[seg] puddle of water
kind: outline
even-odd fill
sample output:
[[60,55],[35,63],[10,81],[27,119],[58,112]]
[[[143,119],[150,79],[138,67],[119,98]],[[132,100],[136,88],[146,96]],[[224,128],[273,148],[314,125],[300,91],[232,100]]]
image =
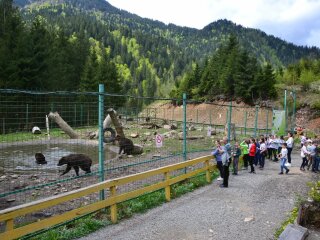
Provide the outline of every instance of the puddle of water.
[[[98,145],[88,144],[85,142],[71,142],[58,143],[52,142],[39,142],[39,144],[31,143],[17,143],[10,146],[2,146],[0,149],[0,167],[4,168],[4,170],[46,170],[48,171],[53,170],[55,171],[60,168],[57,165],[60,158],[69,154],[76,153],[80,153],[88,155],[92,159],[94,164],[98,163]],[[34,156],[37,152],[41,153],[46,157],[47,164],[41,165],[37,164]],[[106,160],[114,158],[116,154],[105,148],[105,158]]]

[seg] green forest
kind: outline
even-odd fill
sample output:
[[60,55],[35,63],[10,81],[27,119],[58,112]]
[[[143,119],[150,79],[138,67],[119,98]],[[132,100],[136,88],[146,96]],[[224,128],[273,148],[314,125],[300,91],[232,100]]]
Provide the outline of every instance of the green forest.
[[0,0],[0,88],[37,90],[42,91],[78,91],[86,92],[97,91],[98,83],[104,83],[107,93],[113,93],[136,96],[181,98],[183,92],[187,93],[189,98],[201,101],[213,100],[218,96],[240,98],[249,104],[258,99],[262,100],[276,97],[275,83],[300,84],[307,88],[310,83],[320,78],[320,50],[315,47],[306,47],[296,46],[273,36],[269,36],[259,30],[246,28],[226,20],[221,20],[212,23],[201,30],[176,26],[172,24],[166,25],[158,21],[143,18],[114,7],[104,0],[64,0],[52,1]]

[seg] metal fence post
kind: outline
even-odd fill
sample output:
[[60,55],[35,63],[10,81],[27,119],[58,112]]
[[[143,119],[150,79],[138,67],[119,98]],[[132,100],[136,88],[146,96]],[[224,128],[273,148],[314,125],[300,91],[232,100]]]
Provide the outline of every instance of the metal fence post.
[[80,113],[80,119],[81,123],[80,123],[82,127],[83,125],[83,104],[81,104]]
[[29,106],[30,105],[26,104],[26,126],[28,130],[29,128],[28,124],[29,122]]
[[[104,175],[104,154],[103,139],[104,135],[103,128],[104,106],[104,86],[103,84],[99,84],[99,165],[100,181],[102,182],[105,180]],[[104,200],[105,198],[104,190],[101,190],[100,193],[100,200]]]
[[197,108],[196,115],[196,122],[198,125],[198,121],[199,115],[198,110]]
[[266,126],[266,135],[268,135],[268,128],[269,116],[268,118],[269,114],[269,107],[267,110]]
[[285,121],[285,133],[287,130],[287,91],[285,88],[284,100],[284,104],[285,118],[284,123]]
[[293,106],[292,119],[292,123],[291,132],[294,133],[295,123],[295,119],[296,103],[296,92],[294,91],[292,92],[293,98]]
[[257,105],[255,108],[255,119],[254,134],[255,139],[257,135],[257,124],[258,116],[258,112],[259,110]]
[[231,126],[232,112],[232,101],[230,101],[229,109],[228,124],[228,142],[230,142],[231,130]]
[[245,113],[245,118],[244,122],[245,120],[244,127],[244,134],[246,137],[247,131],[247,110]]
[[[187,159],[187,143],[186,139],[187,135],[187,131],[186,130],[187,126],[186,122],[187,120],[186,113],[187,115],[186,106],[186,102],[187,98],[186,93],[183,93],[183,160],[186,161]],[[186,168],[185,171],[186,173]]]

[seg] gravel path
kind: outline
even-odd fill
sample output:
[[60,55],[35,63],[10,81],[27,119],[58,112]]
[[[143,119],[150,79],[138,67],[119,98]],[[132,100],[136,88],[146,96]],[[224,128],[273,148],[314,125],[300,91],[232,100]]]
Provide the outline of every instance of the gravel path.
[[301,160],[297,151],[293,156],[293,165],[288,175],[278,175],[279,169],[279,164],[266,160],[265,170],[256,169],[257,174],[250,174],[246,171],[240,171],[238,176],[230,176],[229,189],[223,189],[219,188],[219,183],[215,180],[212,184],[185,195],[161,206],[151,210],[144,214],[136,215],[130,219],[122,221],[117,224],[111,225],[84,238],[81,240],[91,240],[110,239],[114,240],[147,239],[159,240],[166,239],[182,240],[201,239],[215,240],[224,239],[248,240],[262,239],[273,239],[274,232],[286,218],[288,213],[291,211],[298,196],[306,196],[308,189],[305,183],[311,180],[319,179],[319,175],[313,174],[309,172],[300,172],[299,167]]

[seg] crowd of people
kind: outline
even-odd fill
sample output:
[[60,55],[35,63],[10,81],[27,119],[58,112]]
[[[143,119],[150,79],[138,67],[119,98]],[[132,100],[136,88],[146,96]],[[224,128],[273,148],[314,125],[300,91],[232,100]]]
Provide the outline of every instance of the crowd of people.
[[[291,156],[294,145],[293,133],[288,133],[287,137],[273,135],[265,136],[261,135],[259,139],[252,138],[243,140],[241,143],[236,142],[232,146],[226,137],[221,140],[216,140],[216,146],[212,153],[216,160],[220,175],[217,180],[219,181],[223,181],[220,187],[224,188],[228,188],[229,170],[232,164],[232,175],[238,175],[239,161],[241,155],[243,159],[243,166],[242,170],[250,170],[249,173],[254,174],[256,173],[256,168],[263,170],[265,166],[265,160],[268,159],[275,162],[280,162],[280,175],[290,173],[291,161],[292,161]],[[303,135],[300,136],[301,160],[300,170],[302,171],[309,170],[315,173],[319,173],[320,157],[320,139],[316,137],[313,140]]]

